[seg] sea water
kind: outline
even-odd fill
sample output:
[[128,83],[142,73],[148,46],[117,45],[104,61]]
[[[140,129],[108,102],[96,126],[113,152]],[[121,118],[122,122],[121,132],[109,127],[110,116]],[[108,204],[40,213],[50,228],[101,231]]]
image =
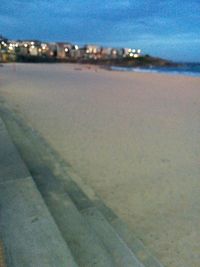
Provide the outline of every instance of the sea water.
[[187,63],[176,67],[156,67],[152,66],[148,67],[121,67],[113,66],[112,65],[111,70],[125,71],[134,72],[142,72],[161,73],[171,75],[182,75],[187,76],[200,77],[200,63]]

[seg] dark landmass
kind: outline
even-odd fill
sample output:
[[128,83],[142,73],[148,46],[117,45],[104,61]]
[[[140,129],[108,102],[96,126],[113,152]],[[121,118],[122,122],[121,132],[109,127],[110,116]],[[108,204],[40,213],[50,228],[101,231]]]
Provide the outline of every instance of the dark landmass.
[[180,63],[175,63],[175,62],[159,58],[150,56],[148,55],[144,55],[146,56],[141,56],[137,58],[129,58],[131,57],[125,58],[108,59],[90,60],[92,59],[88,60],[81,61],[81,63],[86,63],[91,64],[102,65],[109,68],[110,66],[127,67],[175,67],[182,66],[182,64]]
[[182,63],[178,63],[160,58],[154,57],[148,55],[140,56],[137,58],[133,58],[127,57],[123,58],[101,58],[97,59],[91,58],[90,59],[84,58],[78,59],[70,58],[60,59],[55,57],[35,56],[21,56],[21,55],[16,57],[16,62],[27,63],[72,63],[91,64],[98,65],[105,68],[109,69],[111,66],[126,67],[174,67],[183,66],[183,64]]

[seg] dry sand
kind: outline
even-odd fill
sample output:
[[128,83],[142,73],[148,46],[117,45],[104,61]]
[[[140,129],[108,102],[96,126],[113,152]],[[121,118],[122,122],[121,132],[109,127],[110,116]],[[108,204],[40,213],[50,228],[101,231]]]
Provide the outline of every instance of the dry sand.
[[0,68],[0,95],[5,97],[8,102],[15,107],[32,126],[39,131],[76,171],[101,197],[118,215],[126,221],[133,231],[153,252],[166,267],[200,267],[200,78],[151,74],[114,72],[82,66],[62,64],[46,65],[48,64],[28,65],[21,64],[16,66],[16,72],[11,64]]

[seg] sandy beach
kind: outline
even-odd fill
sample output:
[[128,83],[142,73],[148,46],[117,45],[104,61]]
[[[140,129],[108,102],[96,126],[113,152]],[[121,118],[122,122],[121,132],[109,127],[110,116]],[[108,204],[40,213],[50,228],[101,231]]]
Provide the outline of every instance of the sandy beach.
[[200,261],[200,134],[200,78],[144,73],[129,73],[105,70],[93,67],[70,64],[19,64],[15,66],[8,64],[0,69],[0,94],[32,127],[36,129],[71,166],[84,181],[93,188],[105,203],[115,211],[130,227],[134,233],[153,253],[166,267],[199,267]]

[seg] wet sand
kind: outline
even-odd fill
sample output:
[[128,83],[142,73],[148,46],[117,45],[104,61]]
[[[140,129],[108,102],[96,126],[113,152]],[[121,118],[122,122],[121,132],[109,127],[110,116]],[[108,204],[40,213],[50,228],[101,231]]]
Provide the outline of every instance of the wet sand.
[[25,64],[17,64],[16,69],[11,65],[7,65],[0,69],[0,93],[24,118],[29,123],[43,135],[47,140],[76,171],[121,218],[125,220],[133,231],[166,267],[199,267],[200,259],[200,114],[200,78],[143,73],[129,73],[109,71],[92,67],[62,64]]

